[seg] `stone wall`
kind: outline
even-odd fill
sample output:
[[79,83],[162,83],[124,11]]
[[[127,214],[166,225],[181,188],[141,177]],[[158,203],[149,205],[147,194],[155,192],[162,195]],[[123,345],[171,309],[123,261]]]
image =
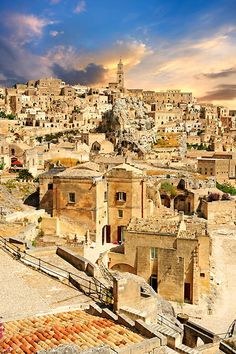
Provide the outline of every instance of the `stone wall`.
[[235,220],[236,214],[236,204],[235,200],[218,201],[208,202],[204,200],[202,202],[202,208],[201,210],[204,218],[206,218],[209,222],[220,223],[227,223],[232,221]]
[[[142,171],[136,169],[129,165],[124,165],[119,169],[114,169],[107,174],[108,190],[108,196],[109,214],[108,219],[111,226],[111,237],[112,241],[118,241],[118,227],[126,226],[132,217],[146,217],[147,211],[146,186],[146,182],[143,180]],[[126,193],[126,200],[117,200],[116,196],[118,192]],[[124,213],[121,217],[119,213],[119,210]]]
[[184,302],[184,278],[185,274],[184,265],[184,259],[176,256],[176,250],[166,249],[159,249],[158,252],[158,293],[165,298],[169,300],[180,302]]

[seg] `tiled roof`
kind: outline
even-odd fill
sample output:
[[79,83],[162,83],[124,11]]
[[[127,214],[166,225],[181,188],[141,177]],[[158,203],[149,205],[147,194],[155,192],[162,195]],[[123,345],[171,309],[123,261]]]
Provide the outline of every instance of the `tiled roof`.
[[4,335],[0,342],[0,354],[7,350],[13,354],[25,354],[36,353],[40,350],[48,350],[57,347],[62,344],[72,344],[77,345],[80,350],[94,347],[104,343],[114,348],[140,342],[144,339],[139,335],[132,332],[126,328],[106,319],[90,315],[82,311],[78,310],[74,311],[61,313],[29,318],[21,320],[13,321],[4,323]]
[[98,177],[102,176],[102,173],[92,170],[90,170],[85,168],[79,167],[81,166],[78,166],[74,167],[68,168],[62,172],[57,175],[60,177],[86,177],[84,178],[90,177],[88,178],[94,177]]

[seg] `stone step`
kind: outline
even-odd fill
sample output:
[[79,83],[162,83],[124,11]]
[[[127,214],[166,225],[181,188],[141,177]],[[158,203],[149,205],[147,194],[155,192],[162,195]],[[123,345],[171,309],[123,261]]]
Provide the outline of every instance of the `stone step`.
[[201,353],[197,350],[193,348],[191,348],[183,344],[180,344],[177,346],[176,347],[177,352],[184,354],[199,354]]
[[167,336],[169,336],[175,338],[181,335],[178,332],[171,328],[164,325],[158,324],[154,325],[153,324],[152,328],[161,333]]
[[174,354],[179,353],[177,351],[167,346],[162,347],[166,349],[165,350],[164,353],[167,354]]

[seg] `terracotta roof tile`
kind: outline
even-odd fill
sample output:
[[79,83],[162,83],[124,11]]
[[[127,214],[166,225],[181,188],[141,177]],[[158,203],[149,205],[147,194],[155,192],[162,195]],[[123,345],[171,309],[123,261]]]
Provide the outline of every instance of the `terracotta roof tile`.
[[72,311],[69,312],[30,318],[4,323],[4,335],[0,342],[0,353],[8,349],[12,349],[11,353],[21,354],[24,353],[36,353],[40,350],[47,350],[58,347],[61,344],[75,344],[81,349],[87,349],[104,343],[113,347],[122,347],[130,344],[139,342],[143,340],[141,336],[109,320],[90,315],[81,311]]

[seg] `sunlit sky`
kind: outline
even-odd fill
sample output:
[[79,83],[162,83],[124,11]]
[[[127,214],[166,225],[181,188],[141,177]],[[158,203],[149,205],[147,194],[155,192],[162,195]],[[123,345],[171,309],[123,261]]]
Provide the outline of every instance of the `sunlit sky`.
[[193,91],[194,95],[202,100],[229,106],[236,109],[236,0],[119,0],[0,0],[1,17],[0,30],[0,84],[4,86],[48,76],[58,77],[72,84],[78,83],[90,86],[106,85],[110,80],[114,81],[117,61],[122,57],[126,73],[125,82],[127,88],[138,88],[160,90],[179,88],[183,90]]

